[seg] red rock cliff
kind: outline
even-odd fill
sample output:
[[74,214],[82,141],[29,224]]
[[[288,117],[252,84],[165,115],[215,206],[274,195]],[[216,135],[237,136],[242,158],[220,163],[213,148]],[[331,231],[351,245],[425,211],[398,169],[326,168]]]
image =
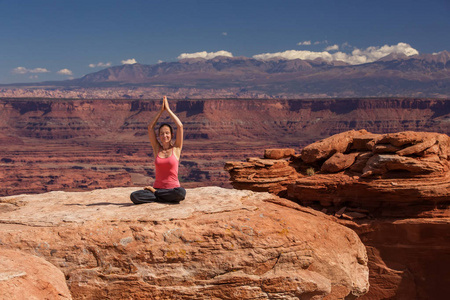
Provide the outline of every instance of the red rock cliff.
[[265,158],[250,158],[244,162],[230,162],[225,165],[235,188],[271,192],[288,198],[336,217],[336,221],[348,226],[356,231],[366,246],[369,257],[370,279],[370,291],[362,299],[444,299],[450,292],[450,137],[445,134],[426,132],[404,132],[385,134],[375,134],[362,130],[340,133],[308,145],[297,155],[287,149],[266,151]]
[[[147,138],[147,125],[160,104],[160,100],[85,100],[17,99],[1,98],[0,103],[0,178],[4,183],[0,188],[0,195],[58,190],[73,190],[135,185],[146,185],[151,183],[154,175],[150,148]],[[183,183],[188,186],[214,185],[229,186],[227,173],[222,169],[224,162],[258,155],[261,148],[302,147],[318,139],[347,130],[364,128],[373,133],[382,133],[409,130],[434,131],[450,134],[450,101],[423,99],[341,99],[309,100],[270,100],[234,99],[213,100],[172,100],[173,108],[185,124],[185,142],[180,170]]]

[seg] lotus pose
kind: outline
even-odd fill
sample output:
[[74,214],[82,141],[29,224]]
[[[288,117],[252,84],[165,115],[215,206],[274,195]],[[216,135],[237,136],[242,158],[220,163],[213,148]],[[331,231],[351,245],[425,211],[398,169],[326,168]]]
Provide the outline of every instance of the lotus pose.
[[[148,186],[141,190],[133,192],[130,196],[133,203],[138,204],[154,202],[159,202],[178,203],[184,199],[187,191],[181,186],[178,177],[178,167],[183,141],[183,125],[177,116],[170,109],[167,97],[164,96],[161,109],[148,126],[149,137],[155,158],[155,180],[153,186]],[[174,144],[172,141],[173,135],[173,129],[169,124],[165,123],[160,126],[158,132],[160,142],[156,136],[155,127],[161,115],[165,110],[176,124],[177,130]]]

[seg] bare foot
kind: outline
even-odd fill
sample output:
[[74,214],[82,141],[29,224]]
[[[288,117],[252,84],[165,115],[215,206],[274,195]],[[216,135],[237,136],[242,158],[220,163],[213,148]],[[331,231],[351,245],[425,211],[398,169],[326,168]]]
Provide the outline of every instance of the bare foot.
[[143,188],[147,190],[148,190],[154,193],[156,190],[157,189],[155,189],[151,186],[147,186]]

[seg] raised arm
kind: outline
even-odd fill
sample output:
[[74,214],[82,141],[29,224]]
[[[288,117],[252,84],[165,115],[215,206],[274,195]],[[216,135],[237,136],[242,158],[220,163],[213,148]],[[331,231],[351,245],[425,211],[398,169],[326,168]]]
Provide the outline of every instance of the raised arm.
[[175,123],[177,127],[176,136],[174,147],[179,148],[180,153],[183,145],[183,125],[179,118],[172,111],[169,106],[169,104],[166,96],[163,97],[164,108]]
[[155,127],[161,115],[165,109],[164,100],[161,107],[161,109],[155,116],[149,124],[148,127],[148,132],[151,145],[152,146],[154,155],[156,156],[159,150],[160,146],[155,133]]

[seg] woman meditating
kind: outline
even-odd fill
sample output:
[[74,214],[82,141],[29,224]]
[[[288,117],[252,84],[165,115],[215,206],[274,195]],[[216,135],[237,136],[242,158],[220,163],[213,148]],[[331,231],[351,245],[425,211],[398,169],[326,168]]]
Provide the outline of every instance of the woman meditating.
[[[178,167],[183,141],[183,125],[177,116],[171,110],[166,96],[164,96],[161,109],[148,126],[149,137],[155,158],[155,180],[153,186],[148,186],[141,190],[133,192],[130,196],[132,203],[137,204],[155,202],[178,203],[185,199],[186,191],[180,185],[178,178]],[[169,124],[165,123],[160,126],[158,132],[160,142],[156,137],[155,128],[158,120],[165,110],[176,124],[177,128],[175,142],[172,144],[173,130]]]

